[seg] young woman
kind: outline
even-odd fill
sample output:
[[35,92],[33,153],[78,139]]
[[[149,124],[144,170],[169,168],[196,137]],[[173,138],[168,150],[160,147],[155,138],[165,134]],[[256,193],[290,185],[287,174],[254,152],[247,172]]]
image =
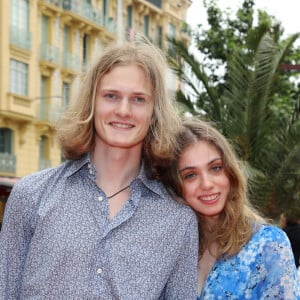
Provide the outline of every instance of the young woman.
[[280,299],[289,300],[300,299],[299,284],[292,251],[288,238],[282,230],[268,224],[251,206],[247,197],[247,190],[246,181],[237,158],[228,141],[215,129],[207,123],[196,119],[191,119],[183,122],[182,128],[177,137],[178,145],[176,156],[170,168],[165,170],[163,178],[167,186],[179,196],[183,197],[187,203],[194,209],[198,216],[200,241],[198,268],[198,299]]

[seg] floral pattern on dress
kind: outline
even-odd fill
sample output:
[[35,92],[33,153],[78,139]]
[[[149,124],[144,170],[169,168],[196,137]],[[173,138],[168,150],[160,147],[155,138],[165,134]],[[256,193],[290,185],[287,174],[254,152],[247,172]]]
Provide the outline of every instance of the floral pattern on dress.
[[300,284],[290,243],[286,235],[281,229],[268,225],[262,225],[257,232],[255,232],[249,242],[235,255],[231,257],[224,257],[217,261],[210,272],[200,295],[197,300],[229,299],[231,300],[239,299],[249,299],[253,300],[264,299],[274,299],[291,300],[300,299]]

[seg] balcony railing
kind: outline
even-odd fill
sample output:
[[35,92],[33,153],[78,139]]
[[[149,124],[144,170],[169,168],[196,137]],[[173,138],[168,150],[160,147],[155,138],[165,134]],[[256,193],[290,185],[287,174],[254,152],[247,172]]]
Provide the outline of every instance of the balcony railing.
[[78,56],[69,52],[64,52],[63,57],[62,64],[63,68],[72,70],[76,71],[80,71],[81,66],[80,64],[80,60]]
[[14,154],[8,153],[0,153],[0,170],[1,172],[10,173],[15,173],[16,171],[16,158]]
[[57,64],[59,63],[59,49],[56,47],[52,46],[48,44],[42,44],[41,47],[41,60],[47,61],[50,62]]
[[101,26],[102,26],[102,24],[101,17],[98,9],[87,3],[83,3],[82,1],[68,0],[64,0],[63,3],[62,7],[64,10],[68,10],[73,12],[91,21],[96,23]]
[[62,7],[62,2],[63,4],[64,0],[43,0],[46,2],[58,7]]
[[10,25],[10,43],[14,45],[27,50],[31,50],[31,33],[23,29],[13,25]]
[[46,2],[58,7],[62,7],[62,4],[64,0],[43,0]]
[[60,115],[62,111],[62,107],[60,101],[57,104],[57,100],[53,100],[52,98],[52,101],[56,101],[55,103],[48,103],[46,102],[47,98],[39,100],[41,101],[40,104],[37,116],[37,119],[40,121],[52,123],[56,122],[60,116]]

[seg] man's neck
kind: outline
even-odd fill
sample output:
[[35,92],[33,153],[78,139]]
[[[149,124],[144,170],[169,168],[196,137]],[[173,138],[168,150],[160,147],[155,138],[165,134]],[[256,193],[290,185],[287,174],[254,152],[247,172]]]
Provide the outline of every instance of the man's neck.
[[97,170],[96,179],[97,184],[104,192],[108,196],[109,210],[109,218],[112,220],[122,208],[130,196],[131,191],[129,186],[132,180],[139,175],[141,163],[141,149],[133,148],[135,149],[124,149],[109,147],[96,147],[94,152],[92,155],[92,160]]
[[115,191],[127,185],[139,174],[141,162],[141,149],[124,149],[109,147],[96,147],[92,155],[92,161],[96,168],[97,172],[97,176],[96,180],[98,185],[106,192],[110,194]]

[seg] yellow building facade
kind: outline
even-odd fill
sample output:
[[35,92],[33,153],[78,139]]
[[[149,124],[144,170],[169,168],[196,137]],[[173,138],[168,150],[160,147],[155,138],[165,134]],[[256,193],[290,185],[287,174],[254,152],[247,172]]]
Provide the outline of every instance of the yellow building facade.
[[[71,86],[76,75],[83,71],[94,56],[101,54],[105,46],[113,41],[122,41],[138,32],[147,36],[156,44],[162,47],[167,47],[166,36],[173,36],[188,40],[185,23],[187,9],[191,4],[191,0],[154,0],[150,1],[140,0],[9,0],[0,2],[0,161],[0,204],[0,218],[8,191],[16,180],[33,172],[60,164],[62,160],[60,148],[56,140],[53,125],[61,112],[68,103],[71,96]],[[175,78],[170,74],[170,88],[176,89]]]

